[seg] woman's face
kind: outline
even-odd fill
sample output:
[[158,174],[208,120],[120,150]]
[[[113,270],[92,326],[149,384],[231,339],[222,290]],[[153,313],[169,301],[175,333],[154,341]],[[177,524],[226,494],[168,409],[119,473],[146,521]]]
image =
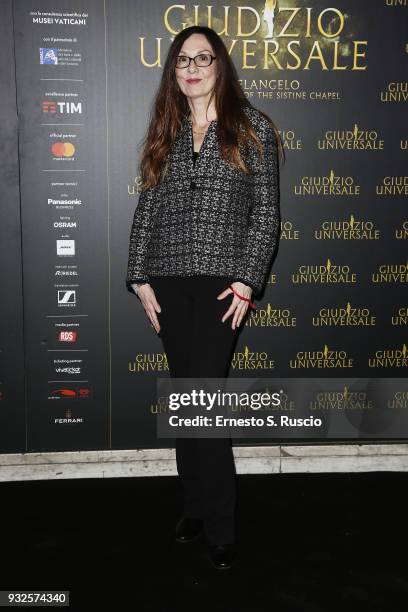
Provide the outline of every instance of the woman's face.
[[[216,58],[208,67],[196,66],[195,62],[191,61],[189,67],[181,68],[175,67],[175,73],[177,81],[181,90],[186,96],[191,98],[206,97],[210,95],[216,80]],[[194,33],[185,40],[178,56],[186,56],[192,58],[202,54],[215,56],[214,50],[206,37],[202,34]]]

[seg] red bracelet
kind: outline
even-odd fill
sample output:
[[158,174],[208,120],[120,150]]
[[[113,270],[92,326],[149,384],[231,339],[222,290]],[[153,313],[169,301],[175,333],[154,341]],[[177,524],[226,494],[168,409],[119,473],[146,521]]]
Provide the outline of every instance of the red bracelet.
[[250,301],[250,298],[245,297],[238,294],[234,288],[233,288],[231,284],[230,287],[235,294],[241,299],[246,301],[249,302],[250,307],[254,309],[256,309],[256,307],[254,303]]

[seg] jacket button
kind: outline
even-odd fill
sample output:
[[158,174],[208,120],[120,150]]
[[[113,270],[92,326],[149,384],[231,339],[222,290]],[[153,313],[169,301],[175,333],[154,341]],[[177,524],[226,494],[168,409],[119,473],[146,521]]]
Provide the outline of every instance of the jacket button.
[[192,189],[196,189],[197,187],[197,186],[196,182],[192,181],[190,184],[190,188]]

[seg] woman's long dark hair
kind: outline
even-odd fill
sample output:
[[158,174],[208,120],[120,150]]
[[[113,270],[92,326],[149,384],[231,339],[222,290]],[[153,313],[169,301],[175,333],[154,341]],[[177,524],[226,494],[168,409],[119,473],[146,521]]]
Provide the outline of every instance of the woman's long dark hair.
[[[191,26],[179,32],[172,42],[166,59],[160,84],[155,97],[148,130],[144,141],[140,169],[144,189],[154,186],[160,181],[167,155],[181,125],[183,118],[190,110],[186,97],[180,89],[175,76],[176,59],[185,40],[194,33],[203,34],[212,46],[216,57],[217,73],[216,82],[209,101],[214,97],[217,116],[217,124],[220,154],[224,159],[243,172],[249,173],[239,151],[239,144],[242,142],[246,148],[252,139],[262,155],[262,145],[243,109],[252,106],[245,96],[238,79],[237,71],[220,36],[211,28],[203,26]],[[273,121],[265,112],[259,111],[268,121],[276,135],[279,151],[284,159],[284,153],[282,139]],[[245,127],[243,133],[239,126]]]

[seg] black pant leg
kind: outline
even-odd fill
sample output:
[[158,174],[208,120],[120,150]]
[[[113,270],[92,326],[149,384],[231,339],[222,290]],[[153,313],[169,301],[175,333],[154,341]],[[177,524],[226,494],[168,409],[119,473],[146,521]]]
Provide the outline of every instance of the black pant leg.
[[191,345],[189,331],[192,325],[193,317],[193,301],[184,277],[174,277],[156,276],[150,278],[150,284],[154,291],[157,300],[161,308],[161,312],[156,314],[160,325],[160,330],[159,334],[166,354],[170,373],[172,377],[184,378],[189,376],[189,372],[191,357],[190,353]]
[[[222,317],[228,309],[232,299],[232,294],[221,300],[216,300],[217,296],[227,288],[233,279],[218,277],[205,277],[195,279],[194,291],[195,303],[193,314],[193,325],[190,376],[200,378],[225,378],[228,374],[230,362],[240,329],[231,330],[232,315],[222,324]],[[208,542],[212,544],[233,542],[235,537],[236,473],[231,438],[196,438],[200,472],[201,488],[203,499],[204,528]]]
[[[162,312],[157,314],[161,329],[159,334],[167,357],[170,374],[173,378],[188,378],[190,369],[191,357],[190,353],[193,310],[193,303],[189,279],[182,277],[151,277],[150,283],[154,291]],[[196,439],[192,438],[176,438],[175,446],[177,471],[182,484],[184,500],[184,515],[193,518],[202,518],[202,500]]]

